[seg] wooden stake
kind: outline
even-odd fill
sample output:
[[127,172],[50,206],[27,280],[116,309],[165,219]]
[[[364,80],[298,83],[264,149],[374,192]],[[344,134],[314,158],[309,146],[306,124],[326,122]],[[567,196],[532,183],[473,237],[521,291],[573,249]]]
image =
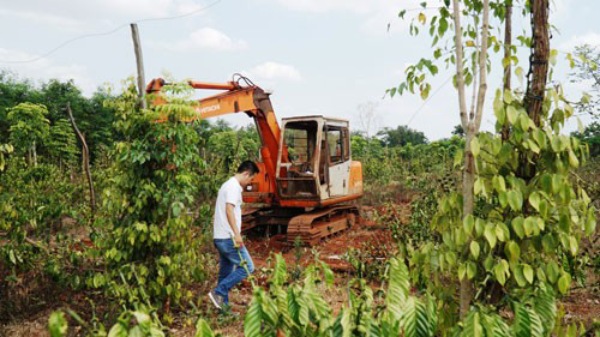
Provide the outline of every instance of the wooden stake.
[[89,149],[84,136],[78,128],[74,119],[70,105],[70,102],[67,102],[66,110],[74,130],[77,135],[82,143],[82,157],[84,171],[85,171],[89,186],[90,198],[90,205],[92,213],[92,219],[94,218],[96,205],[95,198],[95,193],[91,173],[89,163]]
[[136,23],[132,23],[131,26],[132,35],[136,59],[137,69],[138,77],[137,75],[138,89],[138,94],[140,101],[140,107],[144,109],[146,108],[146,102],[144,98],[145,82],[144,68],[143,61],[143,56],[139,37],[138,28]]

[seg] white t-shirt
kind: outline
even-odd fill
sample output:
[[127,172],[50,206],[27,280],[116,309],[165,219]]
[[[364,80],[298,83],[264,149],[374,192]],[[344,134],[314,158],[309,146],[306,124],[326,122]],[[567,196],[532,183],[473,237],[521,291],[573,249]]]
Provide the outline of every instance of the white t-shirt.
[[214,224],[214,239],[225,239],[234,237],[234,233],[229,224],[227,219],[226,208],[226,204],[234,204],[234,214],[237,228],[241,234],[241,216],[242,194],[243,188],[235,177],[232,177],[221,186],[218,193],[215,209]]

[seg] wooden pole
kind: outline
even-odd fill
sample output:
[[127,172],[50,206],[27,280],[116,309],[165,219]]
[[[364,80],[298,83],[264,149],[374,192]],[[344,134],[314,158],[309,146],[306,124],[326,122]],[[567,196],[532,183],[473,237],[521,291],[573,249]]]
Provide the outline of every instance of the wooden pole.
[[145,80],[143,60],[143,56],[139,36],[138,28],[136,23],[130,23],[131,28],[133,41],[135,54],[136,58],[137,70],[138,94],[140,102],[140,107],[144,109],[146,108],[146,102],[144,98]]

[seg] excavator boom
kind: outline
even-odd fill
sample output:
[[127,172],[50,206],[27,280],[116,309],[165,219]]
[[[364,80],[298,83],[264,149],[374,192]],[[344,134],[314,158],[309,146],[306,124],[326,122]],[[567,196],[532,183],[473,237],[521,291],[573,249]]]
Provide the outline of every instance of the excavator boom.
[[[246,195],[247,202],[264,203],[277,202],[277,198],[275,182],[275,174],[281,130],[275,116],[269,96],[265,91],[240,74],[235,81],[231,81],[224,83],[218,83],[194,81],[187,82],[194,89],[220,90],[225,91],[215,95],[200,99],[195,109],[198,114],[187,121],[217,117],[234,113],[243,112],[255,120],[261,143],[261,154],[263,162],[261,173],[253,185],[253,192]],[[165,104],[164,99],[159,93],[167,83],[162,78],[152,79],[146,88],[146,93],[155,95],[153,104]],[[283,156],[287,161],[287,151],[284,147],[281,152]],[[241,80],[245,81],[245,85],[239,84]]]

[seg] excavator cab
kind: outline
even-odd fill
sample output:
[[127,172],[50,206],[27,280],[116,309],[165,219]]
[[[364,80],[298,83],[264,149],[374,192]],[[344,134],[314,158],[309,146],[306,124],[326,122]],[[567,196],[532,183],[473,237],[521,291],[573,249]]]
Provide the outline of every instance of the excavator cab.
[[[294,200],[301,199],[321,202],[338,197],[345,197],[358,191],[355,186],[351,186],[351,161],[348,121],[320,116],[286,118],[282,119],[282,136],[280,140],[280,149],[287,149],[288,161],[284,162],[280,151],[278,156],[276,181],[279,195],[282,200]],[[359,191],[362,193],[362,184]]]

